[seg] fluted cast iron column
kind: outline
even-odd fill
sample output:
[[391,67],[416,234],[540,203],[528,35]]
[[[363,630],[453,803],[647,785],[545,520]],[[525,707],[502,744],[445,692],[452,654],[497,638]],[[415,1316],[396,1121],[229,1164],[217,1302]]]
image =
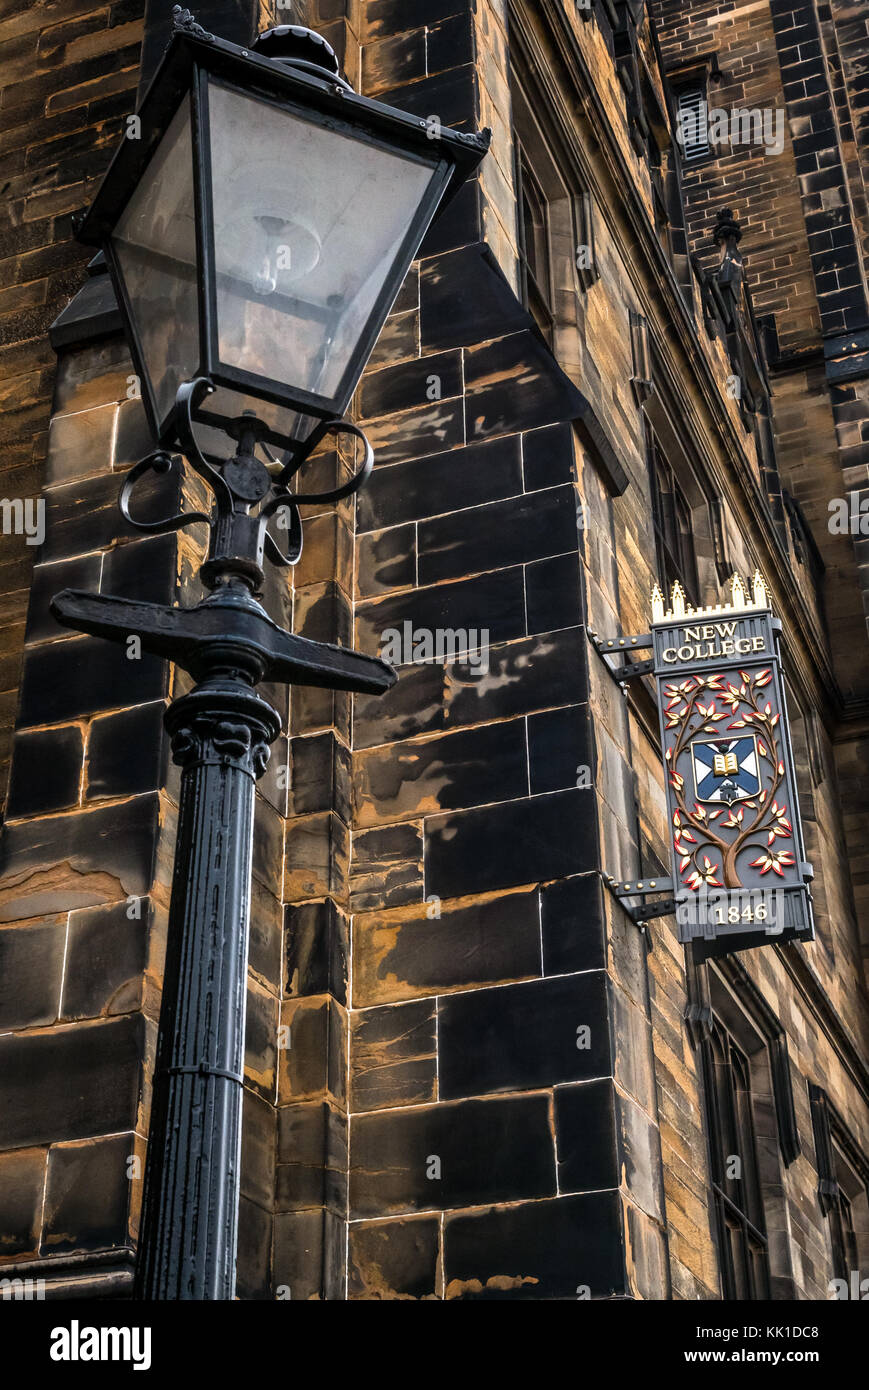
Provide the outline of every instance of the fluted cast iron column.
[[182,766],[179,819],[143,1207],[137,1297],[149,1300],[228,1300],[234,1298],[239,1184],[250,885],[255,782],[265,768],[281,723],[275,711],[240,679],[205,681],[170,707],[166,717],[175,762]]

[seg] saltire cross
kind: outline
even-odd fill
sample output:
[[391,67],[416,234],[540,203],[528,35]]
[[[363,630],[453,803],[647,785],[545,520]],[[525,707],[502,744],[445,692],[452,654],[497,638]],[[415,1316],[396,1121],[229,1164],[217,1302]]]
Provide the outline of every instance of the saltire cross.
[[706,802],[722,802],[729,804],[757,796],[761,789],[757,744],[755,736],[744,736],[729,740],[717,740],[713,742],[693,742],[692,753],[695,784],[698,800]]

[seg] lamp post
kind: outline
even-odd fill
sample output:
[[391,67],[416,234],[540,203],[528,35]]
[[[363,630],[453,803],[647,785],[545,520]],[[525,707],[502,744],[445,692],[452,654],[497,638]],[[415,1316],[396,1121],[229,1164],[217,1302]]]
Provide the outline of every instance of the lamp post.
[[[143,650],[171,659],[194,677],[194,690],[171,703],[164,719],[181,772],[179,818],[141,1227],[136,1296],[146,1299],[231,1299],[235,1286],[248,930],[254,791],[280,727],[279,716],[255,689],[264,680],[378,694],[392,685],[396,674],[380,659],[295,636],[273,623],[258,600],[266,561],[291,566],[302,553],[301,505],[349,496],[363,483],[374,461],[367,439],[344,414],[369,354],[431,219],[486,153],[488,133],[463,135],[359,96],[340,78],[334,53],[321,37],[296,25],[269,30],[247,51],[205,32],[187,11],[175,7],[175,31],[131,133],[122,143],[77,234],[104,251],[112,275],[156,448],[129,471],[121,488],[120,511],[137,530],[167,532],[203,522],[209,526],[209,551],[199,575],[210,594],[190,609],[66,590],[51,601],[52,613],[62,624],[118,642],[137,635]],[[183,468],[180,452],[213,494],[209,512],[183,512],[156,522],[137,521],[130,510],[136,485],[145,474]],[[323,494],[295,491],[292,480],[329,432],[361,441],[363,461],[349,481]],[[289,539],[283,551],[267,526],[279,512]],[[228,458],[224,435],[236,444]]]

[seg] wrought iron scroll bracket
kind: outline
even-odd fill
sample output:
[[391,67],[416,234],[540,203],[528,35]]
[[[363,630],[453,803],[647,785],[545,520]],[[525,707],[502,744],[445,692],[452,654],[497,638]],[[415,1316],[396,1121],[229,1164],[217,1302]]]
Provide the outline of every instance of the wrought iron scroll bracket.
[[[237,439],[237,452],[232,458],[213,461],[204,455],[194,432],[193,417],[205,398],[216,389],[206,376],[182,384],[177,393],[174,424],[178,450],[210,489],[215,502],[210,514],[199,510],[183,512],[155,521],[140,520],[131,513],[131,500],[137,484],[149,472],[166,473],[179,462],[178,454],[165,446],[151,452],[132,468],[122,483],[119,504],[123,517],[132,528],[152,534],[167,533],[204,521],[211,529],[209,555],[202,577],[208,584],[235,571],[239,577],[255,584],[262,581],[262,557],[281,567],[296,565],[303,551],[303,529],[299,508],[304,505],[333,503],[353,495],[369,477],[373,466],[373,450],[362,429],[350,420],[334,418],[321,421],[275,477],[254,453],[264,430],[256,416],[247,412],[233,425],[233,437]],[[290,487],[290,481],[329,433],[362,442],[363,460],[349,479],[334,488],[301,494]],[[283,550],[267,528],[270,518],[286,512],[287,547]]]
[[[214,386],[204,377],[182,385],[176,399],[175,434],[180,452],[211,489],[214,499],[210,514],[196,510],[152,521],[137,520],[130,512],[130,499],[138,481],[150,471],[166,474],[179,460],[168,448],[157,449],[133,466],[123,483],[118,505],[129,525],[149,533],[171,532],[204,520],[210,527],[209,554],[199,573],[212,594],[190,609],[67,590],[53,597],[50,608],[58,623],[117,642],[138,635],[145,651],[174,661],[202,681],[212,672],[231,672],[249,686],[264,679],[376,694],[395,683],[395,671],[381,659],[325,643],[314,642],[283,630],[271,620],[255,595],[264,578],[261,565],[264,553],[282,565],[295,563],[301,553],[302,533],[299,505],[335,501],[354,493],[370,474],[374,453],[360,428],[345,419],[322,422],[304,443],[305,457],[328,432],[350,435],[364,443],[363,463],[348,481],[329,491],[293,494],[286,481],[305,461],[296,459],[275,478],[254,454],[264,428],[253,414],[245,414],[232,424],[237,451],[230,459],[212,462],[204,456],[193,434],[192,414]],[[268,521],[280,508],[290,507],[288,552],[284,556],[267,530]]]
[[164,450],[157,450],[145,457],[131,468],[122,485],[119,500],[119,508],[126,522],[135,529],[143,532],[160,534],[174,531],[196,522],[211,523],[211,516],[207,513],[196,511],[177,514],[173,516],[150,522],[134,518],[129,509],[131,496],[137,482],[150,471],[160,474],[168,473],[178,461],[178,456]]
[[[299,507],[303,505],[333,503],[354,494],[364,483],[371,473],[374,457],[371,445],[364,433],[356,424],[345,419],[332,419],[321,422],[307,439],[302,455],[287,463],[275,483],[275,495],[263,504],[260,513],[260,543],[273,563],[283,566],[296,564],[302,553],[303,537]],[[312,452],[330,432],[337,435],[346,434],[363,442],[363,462],[349,480],[335,488],[323,492],[298,494],[290,489],[289,482]],[[266,529],[269,518],[288,508],[290,513],[288,544],[286,555],[281,551],[275,539]]]
[[234,498],[233,493],[223,476],[203,455],[196,440],[193,429],[192,414],[206,396],[214,392],[215,387],[208,378],[200,377],[182,384],[177,391],[175,416],[177,433],[181,449],[190,464],[208,484],[215,496],[219,509],[232,510]]

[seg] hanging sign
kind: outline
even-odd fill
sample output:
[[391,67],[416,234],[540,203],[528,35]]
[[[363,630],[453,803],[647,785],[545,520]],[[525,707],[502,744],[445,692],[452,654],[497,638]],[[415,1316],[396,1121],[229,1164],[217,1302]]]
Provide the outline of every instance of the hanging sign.
[[655,587],[651,630],[667,788],[673,883],[680,940],[706,942],[703,953],[741,949],[773,940],[814,939],[810,892],[811,868],[805,860],[778,646],[781,623],[771,613],[763,579],[756,573],[749,593],[738,575],[731,580],[731,603],[697,611],[687,607],[681,585],[674,585],[670,609],[665,612],[663,594]]

